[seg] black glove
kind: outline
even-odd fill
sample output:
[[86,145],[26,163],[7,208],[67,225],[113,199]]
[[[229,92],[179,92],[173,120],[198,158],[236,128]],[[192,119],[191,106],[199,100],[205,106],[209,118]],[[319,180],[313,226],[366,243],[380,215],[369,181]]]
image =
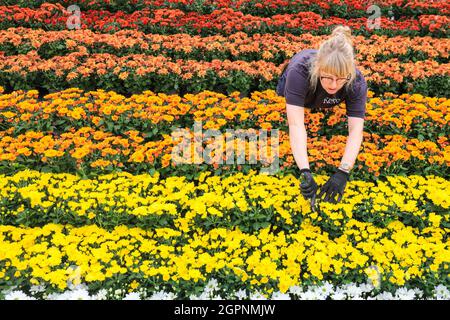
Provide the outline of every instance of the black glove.
[[[349,173],[346,172],[338,169],[321,188],[318,198],[321,198],[323,194],[325,194],[324,201],[334,203],[340,202],[342,198],[345,188],[346,184],[349,179]],[[338,200],[335,199],[336,195],[338,195]]]
[[318,186],[313,177],[311,173],[310,169],[306,168],[300,170],[301,181],[300,188],[301,192],[305,199],[312,198],[310,199],[315,200],[317,189],[318,191]]

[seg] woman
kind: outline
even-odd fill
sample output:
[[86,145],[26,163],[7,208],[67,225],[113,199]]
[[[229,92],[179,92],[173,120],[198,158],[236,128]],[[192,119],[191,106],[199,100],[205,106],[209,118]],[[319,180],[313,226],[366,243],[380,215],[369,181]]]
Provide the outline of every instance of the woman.
[[307,135],[304,123],[304,108],[310,108],[312,112],[325,108],[330,108],[345,101],[349,132],[344,153],[340,165],[321,189],[318,198],[324,196],[324,201],[335,203],[340,202],[353,165],[359,152],[363,137],[363,127],[366,108],[367,92],[367,84],[363,75],[356,67],[350,27],[346,26],[337,26],[333,31],[331,37],[323,42],[318,50],[312,49],[306,49],[299,52],[290,60],[281,77],[277,86],[277,94],[286,97],[286,107],[289,129],[290,143],[294,158],[304,181],[300,187],[303,197],[311,199],[311,207],[314,208],[318,187],[310,171],[307,153]]

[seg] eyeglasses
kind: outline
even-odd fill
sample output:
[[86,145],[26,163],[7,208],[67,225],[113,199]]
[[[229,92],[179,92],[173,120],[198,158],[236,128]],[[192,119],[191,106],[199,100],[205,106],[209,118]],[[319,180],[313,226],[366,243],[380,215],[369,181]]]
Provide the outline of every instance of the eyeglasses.
[[[328,84],[332,84],[333,83],[335,78],[328,76],[320,76],[321,81]],[[348,78],[336,78],[336,81],[338,85],[342,85],[346,83],[346,82],[350,80],[350,76],[346,77]]]

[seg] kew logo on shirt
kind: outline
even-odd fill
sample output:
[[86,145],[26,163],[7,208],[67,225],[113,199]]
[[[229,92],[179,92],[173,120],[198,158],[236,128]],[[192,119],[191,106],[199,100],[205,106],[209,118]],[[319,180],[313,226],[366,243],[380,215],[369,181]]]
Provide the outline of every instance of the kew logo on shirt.
[[333,98],[325,97],[323,101],[323,104],[337,104],[341,102],[341,99],[337,98]]

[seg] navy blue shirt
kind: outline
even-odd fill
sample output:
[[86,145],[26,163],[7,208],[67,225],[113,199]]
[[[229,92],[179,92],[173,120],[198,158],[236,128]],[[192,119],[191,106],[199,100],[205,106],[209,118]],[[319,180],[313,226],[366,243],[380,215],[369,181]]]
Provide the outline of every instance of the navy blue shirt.
[[311,57],[317,54],[318,49],[305,49],[294,55],[284,71],[277,87],[277,94],[286,98],[286,103],[289,104],[309,108],[316,110],[322,108],[330,108],[335,106],[344,101],[346,106],[346,113],[348,117],[359,117],[364,119],[366,111],[367,91],[367,83],[362,73],[356,68],[356,77],[353,83],[353,88],[346,89],[346,84],[334,94],[328,94],[321,84],[319,79],[314,93],[310,90],[309,79],[310,74],[309,65]]

